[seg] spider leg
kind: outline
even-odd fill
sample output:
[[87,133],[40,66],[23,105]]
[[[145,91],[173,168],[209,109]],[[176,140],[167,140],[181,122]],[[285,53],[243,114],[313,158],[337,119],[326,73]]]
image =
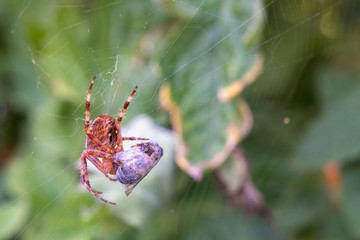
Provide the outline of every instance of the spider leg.
[[117,123],[119,127],[121,123],[121,122],[126,110],[130,103],[138,87],[136,86],[133,91],[131,95],[130,95],[125,103],[121,112],[117,120]]
[[[112,174],[117,169],[114,169],[114,167],[112,163],[112,156],[109,154],[101,151],[95,150],[85,150],[84,153],[87,159],[91,161],[94,165],[96,167],[111,181],[118,181],[117,179],[111,178],[108,174],[108,173]],[[100,157],[101,157],[103,161],[102,162],[97,158]]]
[[89,149],[86,153],[84,150],[84,154],[86,158],[92,162],[95,167],[99,170],[111,181],[119,181],[116,179],[114,179],[109,176],[104,168],[104,164],[96,157],[104,157],[97,154],[95,153],[90,150],[91,154],[87,153],[89,152]]
[[88,172],[86,158],[85,154],[83,152],[81,159],[81,181],[82,183],[94,196],[108,204],[116,205],[116,203],[110,202],[104,199],[97,194],[101,194],[101,192],[96,191],[91,188],[88,176]]
[[148,138],[144,138],[130,137],[122,137],[123,142],[125,140],[132,140],[130,141],[137,140],[150,140]]
[[[117,124],[116,124],[119,131],[120,133],[120,125],[127,108],[129,105],[138,87],[136,86],[131,94],[128,98],[124,105],[120,114],[117,120]],[[118,147],[117,152],[123,150],[122,138],[118,137],[117,145]]]
[[107,151],[110,149],[105,145],[95,136],[92,133],[89,129],[90,115],[90,110],[89,112],[90,106],[90,101],[92,88],[95,80],[96,76],[94,76],[91,82],[88,92],[86,100],[85,120],[85,124],[84,128],[87,136],[97,145],[101,148],[102,151]]
[[83,154],[81,158],[81,180],[82,184],[86,186],[89,191],[96,194],[100,194],[103,192],[96,191],[91,188],[88,175],[88,172],[86,158],[85,154]]

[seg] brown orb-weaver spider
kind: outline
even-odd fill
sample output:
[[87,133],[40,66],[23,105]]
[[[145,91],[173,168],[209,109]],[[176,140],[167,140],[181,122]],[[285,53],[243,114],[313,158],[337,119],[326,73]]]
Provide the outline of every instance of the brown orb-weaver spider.
[[[90,185],[87,166],[87,160],[93,163],[95,167],[99,170],[111,181],[118,181],[127,186],[125,192],[128,196],[136,186],[149,172],[157,163],[163,154],[163,150],[157,142],[145,138],[129,137],[122,137],[120,126],[123,116],[137,89],[137,85],[125,103],[119,116],[115,123],[115,119],[107,115],[102,115],[96,118],[89,128],[90,116],[89,107],[90,109],[90,100],[92,88],[95,80],[94,76],[89,88],[86,100],[85,123],[85,131],[87,136],[86,141],[86,148],[83,152],[81,158],[81,182],[94,196],[107,203],[114,205],[116,204],[106,200],[99,196],[100,192],[93,190]],[[130,150],[123,150],[123,140],[138,140],[147,141],[131,146]],[[116,180],[108,175],[116,175]]]

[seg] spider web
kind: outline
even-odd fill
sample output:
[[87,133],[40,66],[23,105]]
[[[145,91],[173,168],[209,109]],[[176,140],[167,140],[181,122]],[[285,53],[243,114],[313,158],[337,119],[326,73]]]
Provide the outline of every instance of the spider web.
[[[340,38],[342,26],[332,24],[345,13],[337,10],[359,7],[356,2],[336,1],[305,1],[301,0],[241,1],[237,5],[230,1],[220,4],[211,0],[189,1],[104,1],[93,3],[82,1],[39,1],[25,0],[12,3],[1,3],[7,9],[6,38],[13,53],[7,67],[16,80],[12,84],[16,93],[7,100],[15,106],[29,113],[20,149],[4,172],[0,210],[0,214],[12,219],[0,226],[0,237],[22,239],[34,238],[45,239],[66,237],[79,238],[128,238],[133,236],[154,238],[193,239],[224,237],[228,239],[258,239],[272,231],[262,218],[249,219],[240,210],[233,211],[218,192],[217,183],[211,175],[205,175],[201,182],[195,182],[186,174],[178,169],[174,161],[176,137],[162,126],[170,127],[169,114],[162,109],[167,99],[158,99],[161,86],[170,83],[172,90],[171,97],[178,101],[185,92],[199,97],[185,100],[184,106],[195,107],[198,102],[207,101],[214,92],[192,93],[199,89],[214,85],[208,77],[226,70],[232,78],[214,86],[218,89],[238,79],[251,66],[255,53],[262,52],[266,58],[260,75],[244,94],[254,115],[255,121],[252,136],[243,144],[254,171],[254,180],[277,215],[280,227],[290,236],[298,224],[312,218],[312,214],[302,214],[292,222],[287,222],[292,202],[286,202],[276,185],[283,185],[284,180],[297,173],[291,166],[286,174],[278,170],[284,163],[276,159],[287,159],[291,150],[300,140],[293,145],[288,143],[303,128],[302,121],[312,119],[314,109],[303,107],[299,114],[286,107],[296,105],[303,94],[309,96],[309,103],[317,100],[310,87],[315,74],[327,72],[321,59],[339,51],[332,42]],[[85,136],[83,129],[86,96],[91,79],[95,74],[96,78],[91,97],[91,120],[103,113],[116,118],[134,87],[139,86],[122,123],[124,136],[147,137],[162,143],[166,154],[158,165],[134,191],[133,196],[125,199],[122,186],[117,183],[110,183],[89,164],[91,182],[94,189],[104,192],[103,197],[118,204],[115,209],[92,197],[79,182],[79,158],[84,148]],[[250,31],[262,31],[262,35],[242,49],[230,49],[229,56],[221,56],[211,69],[200,64],[216,56],[216,51],[242,39],[246,33],[256,35]],[[203,36],[197,45],[189,40],[191,33]],[[300,199],[300,213],[312,199]],[[220,33],[208,26],[215,23],[223,27]],[[235,7],[232,15],[223,14],[232,3]],[[162,223],[167,230],[156,232],[153,227]],[[187,52],[181,60],[176,58],[181,51]],[[198,67],[198,72],[192,74],[190,69]],[[175,81],[179,75],[188,80]],[[344,95],[352,88],[349,82],[349,88],[343,90]],[[264,133],[270,136],[259,140]],[[357,154],[349,150],[349,157]],[[275,208],[282,203],[287,206]]]

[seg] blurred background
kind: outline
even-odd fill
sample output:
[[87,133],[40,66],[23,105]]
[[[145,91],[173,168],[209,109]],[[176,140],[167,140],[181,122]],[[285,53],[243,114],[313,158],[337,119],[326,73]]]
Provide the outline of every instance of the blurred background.
[[[360,233],[360,61],[360,2],[353,0],[272,0],[229,0],[223,1],[207,0],[185,1],[178,0],[120,1],[31,0],[5,1],[0,2],[0,239],[360,239]],[[93,75],[97,76],[91,99],[91,120],[103,113],[116,118],[135,85],[140,86],[122,122],[123,136],[146,137],[158,141],[164,149],[164,155],[159,163],[127,198],[124,193],[124,187],[119,182],[110,182],[89,163],[90,181],[94,189],[103,192],[102,197],[118,204],[111,206],[94,197],[80,182],[80,156],[85,148],[84,117],[86,95]]]

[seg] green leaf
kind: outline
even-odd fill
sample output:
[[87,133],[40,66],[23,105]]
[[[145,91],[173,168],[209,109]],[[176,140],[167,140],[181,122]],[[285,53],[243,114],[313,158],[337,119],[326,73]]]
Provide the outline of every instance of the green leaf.
[[[170,83],[171,93],[171,98],[180,111],[182,134],[187,151],[187,156],[194,165],[198,165],[212,158],[221,151],[228,137],[227,130],[231,124],[242,126],[243,116],[239,109],[237,101],[224,104],[219,102],[217,94],[220,89],[243,76],[254,64],[256,51],[248,51],[247,45],[249,44],[245,38],[249,38],[249,28],[253,27],[247,19],[257,18],[261,19],[262,13],[260,6],[256,4],[252,5],[245,1],[235,1],[217,2],[211,1],[204,3],[198,13],[195,6],[193,13],[189,15],[186,20],[180,23],[166,36],[168,40],[161,43],[171,47],[171,51],[166,52],[166,61],[162,61],[161,65],[165,80]],[[257,30],[261,28],[261,24],[256,25]],[[177,40],[181,35],[181,41]],[[214,19],[213,15],[219,16]],[[253,35],[257,31],[252,31]]]
[[359,172],[360,168],[359,165],[355,166],[350,165],[349,168],[344,170],[343,179],[343,186],[344,184],[343,192],[342,201],[343,199],[342,206],[342,213],[345,219],[347,230],[351,232],[354,236],[358,236],[359,232],[360,220],[360,212],[359,203],[360,199],[359,188],[358,182],[359,184],[360,178]]
[[224,209],[224,212],[218,212],[209,217],[202,220],[197,228],[193,231],[189,231],[186,235],[185,239],[244,239],[249,240],[272,239],[276,239],[274,232],[270,227],[268,223],[262,218],[258,217],[248,218],[236,209]]
[[[360,86],[353,83],[351,87],[344,87],[352,83],[344,80],[342,75],[333,72],[332,74],[326,74],[322,75],[327,79],[321,81],[319,86],[320,96],[324,96],[323,111],[314,122],[310,125],[299,146],[296,155],[296,164],[302,167],[319,168],[328,161],[334,159],[342,161],[346,161],[360,155],[359,141],[360,139]],[[340,82],[345,84],[338,88]],[[354,75],[351,79],[355,79]],[[331,95],[333,97],[327,97]]]
[[11,202],[5,202],[7,201],[0,202],[0,235],[2,239],[8,239],[16,234],[25,224],[29,216],[30,210],[29,204],[26,198],[24,198]]

